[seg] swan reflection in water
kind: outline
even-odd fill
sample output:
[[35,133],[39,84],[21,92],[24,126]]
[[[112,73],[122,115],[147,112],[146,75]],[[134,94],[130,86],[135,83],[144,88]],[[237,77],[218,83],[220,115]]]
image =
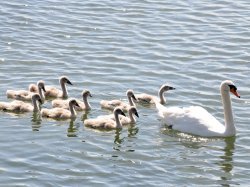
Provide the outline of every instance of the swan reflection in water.
[[128,128],[128,132],[127,137],[121,137],[122,131],[122,129],[117,129],[115,132],[114,143],[117,144],[122,144],[122,142],[123,142],[125,138],[131,138],[135,137],[138,132],[139,132],[139,128],[133,125],[132,125]]
[[122,129],[116,129],[115,131],[114,142],[115,144],[119,146],[119,145],[123,143],[125,137],[121,137],[122,131]]
[[40,114],[40,112],[33,112],[31,119],[32,125],[32,131],[39,131],[39,130],[42,125],[41,124],[42,120]]
[[[82,122],[76,123],[75,124],[76,119],[71,119],[69,125],[69,126],[67,130],[67,137],[77,137],[78,135],[79,129],[81,125],[80,123]],[[88,111],[85,111],[81,117],[81,121],[83,121],[88,118],[88,114],[91,112],[87,110]]]
[[219,184],[223,186],[238,185],[240,185],[235,182],[233,182],[233,174],[231,173],[233,169],[234,164],[233,159],[233,157],[235,149],[235,141],[236,137],[227,137],[229,138],[225,138],[225,147],[222,149],[223,153],[225,154],[219,157],[220,159],[217,164],[218,164],[222,171],[222,175],[220,176],[221,180],[218,181]]
[[81,121],[85,121],[83,120],[88,119],[88,114],[89,116],[90,112],[91,111],[87,110],[82,114],[81,119]]
[[[114,140],[114,144],[113,149],[116,151],[122,151],[124,150],[126,152],[134,152],[133,146],[135,143],[135,141],[129,141],[129,139],[136,137],[137,133],[139,132],[139,128],[137,126],[131,125],[130,127],[129,125],[127,137],[121,135],[123,134],[121,129],[117,129],[115,132]],[[113,155],[112,157],[119,157],[114,155]],[[128,142],[130,143],[127,143]]]
[[[224,138],[204,138],[187,134],[172,130],[173,129],[168,129],[168,127],[164,126],[161,130],[162,134],[167,135],[168,139],[170,138],[175,140],[178,139],[178,142],[186,148],[193,149],[194,149],[191,153],[187,152],[183,155],[185,155],[185,160],[191,155],[195,153],[198,154],[203,154],[204,150],[203,153],[195,151],[195,149],[197,150],[201,148],[205,149],[206,151],[205,152],[209,152],[215,150],[217,151],[219,149],[219,156],[215,155],[213,156],[212,160],[216,160],[213,164],[214,167],[211,170],[211,174],[215,175],[220,178],[216,182],[216,183],[222,186],[239,185],[238,183],[234,181],[234,178],[233,171],[235,163],[234,164],[235,142],[236,138],[235,136]],[[202,163],[201,166],[196,166],[200,168],[202,168]],[[218,147],[217,143],[219,143],[219,148]],[[212,161],[208,159],[208,162]],[[202,155],[205,156],[206,158],[206,155]]]
[[78,135],[80,124],[81,123],[76,123],[75,125],[75,119],[71,119],[69,125],[69,126],[67,130],[67,137],[77,137]]

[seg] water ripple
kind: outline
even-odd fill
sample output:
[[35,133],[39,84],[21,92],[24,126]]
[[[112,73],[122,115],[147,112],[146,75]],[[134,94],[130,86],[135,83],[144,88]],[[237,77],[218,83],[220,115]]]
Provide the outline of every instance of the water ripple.
[[[8,101],[5,95],[6,89],[26,89],[30,83],[34,83],[41,79],[45,80],[46,84],[59,86],[58,77],[66,74],[75,85],[68,87],[70,96],[80,98],[80,94],[83,89],[88,89],[94,94],[90,101],[93,108],[89,113],[79,113],[75,122],[65,121],[45,120],[30,114],[15,114],[0,112],[1,131],[0,142],[1,151],[0,157],[3,162],[0,168],[1,184],[5,186],[41,185],[54,186],[77,186],[83,182],[89,186],[112,186],[121,185],[180,186],[220,185],[224,186],[249,184],[249,166],[248,162],[249,142],[249,73],[249,3],[245,1],[221,0],[213,3],[206,1],[183,1],[165,2],[156,0],[132,1],[121,2],[108,0],[102,1],[34,1],[1,1],[0,48],[2,52],[0,58],[0,101]],[[126,99],[125,91],[130,87],[136,93],[144,92],[156,95],[160,86],[165,82],[177,88],[166,95],[169,106],[183,106],[198,105],[204,107],[222,122],[224,121],[219,89],[220,82],[225,79],[233,79],[243,99],[232,98],[237,137],[228,139],[204,139],[171,131],[160,123],[154,106],[138,106],[139,116],[137,126],[126,128],[118,132],[105,132],[88,129],[83,126],[83,119],[95,117],[108,112],[101,109],[99,103],[103,99]],[[46,102],[44,107],[51,107],[50,102]]]

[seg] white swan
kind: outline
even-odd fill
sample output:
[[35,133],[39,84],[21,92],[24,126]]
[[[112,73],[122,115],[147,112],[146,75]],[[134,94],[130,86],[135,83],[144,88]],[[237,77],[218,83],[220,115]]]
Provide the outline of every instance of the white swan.
[[122,125],[119,118],[119,114],[120,115],[126,116],[125,115],[121,108],[117,107],[113,110],[115,121],[111,119],[107,118],[102,118],[88,119],[84,120],[84,125],[88,127],[102,129],[117,129],[122,128]]
[[[123,127],[124,126],[129,124],[133,124],[137,121],[136,120],[134,116],[134,115],[138,117],[139,119],[139,117],[136,107],[132,106],[130,106],[128,110],[128,113],[129,117],[121,115],[119,117],[120,121]],[[96,117],[99,119],[101,119],[102,118],[115,120],[115,118],[113,114],[109,114],[111,115],[103,115]]]
[[156,96],[144,93],[140,94],[136,94],[135,96],[137,100],[138,103],[151,103],[151,104],[155,103],[156,100],[158,103],[165,104],[166,102],[166,100],[164,96],[164,92],[168,91],[169,90],[173,90],[176,88],[167,85],[165,84],[161,86],[158,92],[158,97]]
[[[82,93],[83,101],[77,100],[76,100],[79,106],[79,107],[77,106],[75,107],[76,111],[90,110],[91,109],[91,105],[89,103],[87,99],[88,95],[90,97],[92,97],[91,93],[89,92],[91,91],[85,90]],[[68,106],[69,100],[70,99],[64,100],[60,99],[56,99],[52,101],[52,107],[54,108],[58,107],[59,108],[69,109],[69,104]]]
[[134,95],[133,90],[129,90],[131,89],[127,90],[126,94],[128,98],[129,104],[126,103],[120,100],[112,100],[110,101],[106,100],[102,100],[100,103],[102,108],[106,109],[111,110],[113,111],[115,107],[120,107],[123,111],[127,112],[130,106],[135,106],[134,101],[133,103],[132,97],[135,101],[136,99]]
[[[7,90],[6,93],[7,97],[10,98],[18,100],[29,101],[33,100],[32,99],[32,95],[35,93],[29,91],[23,90]],[[45,87],[44,81],[41,80],[37,82],[38,92],[40,96],[42,101],[44,102],[45,99],[44,92],[46,92]]]
[[[61,87],[61,90],[56,88],[52,86],[45,86],[46,91],[45,94],[46,97],[59,98],[67,98],[68,96],[68,94],[67,89],[65,84],[68,83],[66,84],[74,85],[69,81],[68,77],[64,76],[63,76],[59,78],[59,82]],[[32,84],[30,84],[29,87],[29,91],[34,92],[38,92],[38,89],[36,85]]]
[[229,80],[226,80],[221,83],[220,89],[224,111],[225,125],[222,124],[206,110],[204,108],[197,106],[193,106],[185,108],[171,107],[172,108],[165,107],[159,103],[156,103],[156,107],[158,110],[160,116],[165,124],[169,125],[169,127],[175,130],[195,135],[206,137],[224,137],[233,136],[237,133],[234,124],[233,115],[231,105],[231,101],[230,97],[229,92],[233,93],[236,96],[240,98],[240,96],[237,91],[237,89],[233,82]]
[[71,99],[68,104],[69,106],[69,110],[61,108],[57,108],[47,109],[43,108],[41,111],[42,118],[43,117],[59,119],[63,119],[76,118],[77,114],[74,108],[75,106],[79,106],[75,99]]
[[42,105],[42,101],[40,96],[38,95],[40,94],[33,94],[32,97],[32,104],[17,100],[15,100],[11,102],[0,102],[0,110],[11,112],[38,112],[40,110],[39,106],[37,102],[40,102]]

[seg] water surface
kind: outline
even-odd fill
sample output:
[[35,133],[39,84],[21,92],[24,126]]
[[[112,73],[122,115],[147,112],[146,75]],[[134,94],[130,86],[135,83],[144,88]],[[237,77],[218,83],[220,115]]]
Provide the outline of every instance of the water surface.
[[[29,84],[42,79],[49,85],[58,85],[58,76],[67,75],[74,85],[68,87],[70,97],[80,98],[80,94],[83,89],[89,89],[94,96],[89,100],[94,110],[86,113],[79,113],[75,121],[60,121],[41,119],[35,113],[15,114],[0,112],[1,129],[0,134],[0,176],[1,186],[146,186],[229,186],[248,185],[250,181],[249,142],[250,80],[249,76],[250,22],[250,3],[242,0],[237,1],[227,0],[213,2],[204,0],[197,2],[179,0],[171,2],[147,0],[138,2],[133,0],[123,1],[97,0],[85,1],[12,1],[0,1],[0,50],[0,101],[7,101],[5,93],[7,89],[27,89]],[[163,83],[171,84],[177,89],[166,94],[169,106],[183,106],[198,105],[204,107],[223,123],[223,114],[219,91],[219,84],[226,79],[234,80],[243,99],[232,98],[237,135],[231,138],[213,139],[201,138],[171,131],[161,124],[154,106],[138,106],[139,118],[136,125],[117,131],[98,131],[83,127],[83,120],[108,113],[101,109],[99,103],[103,99],[126,99],[125,91],[132,88],[136,93],[145,93],[155,94]],[[50,108],[50,101],[43,106]]]

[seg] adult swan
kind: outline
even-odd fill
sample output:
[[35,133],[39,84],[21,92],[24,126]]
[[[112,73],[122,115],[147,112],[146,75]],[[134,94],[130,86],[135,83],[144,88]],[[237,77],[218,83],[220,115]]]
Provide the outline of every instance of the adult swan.
[[229,80],[226,80],[221,83],[220,89],[224,111],[225,126],[221,123],[205,109],[201,107],[197,106],[193,106],[184,108],[172,107],[169,108],[165,107],[159,103],[156,103],[156,106],[159,112],[159,114],[165,124],[167,124],[171,128],[178,131],[195,135],[206,137],[224,137],[233,136],[237,133],[234,125],[233,114],[231,105],[231,101],[229,91],[239,98],[241,98],[237,91],[237,89],[233,82]]

